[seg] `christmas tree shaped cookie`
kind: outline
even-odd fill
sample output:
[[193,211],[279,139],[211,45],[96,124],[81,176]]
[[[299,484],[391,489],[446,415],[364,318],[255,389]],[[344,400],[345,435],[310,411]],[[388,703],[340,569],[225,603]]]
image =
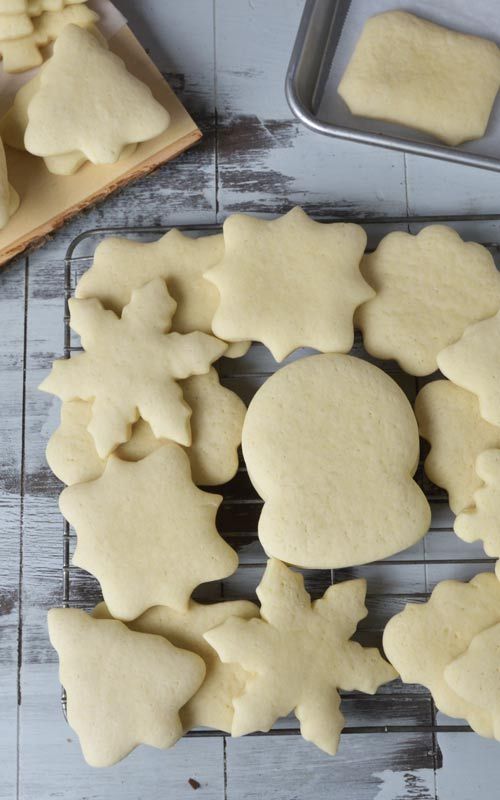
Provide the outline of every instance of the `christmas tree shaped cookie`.
[[42,71],[40,88],[28,106],[28,124],[25,134],[25,148],[35,155],[45,157],[80,151],[95,164],[115,163],[120,157],[124,146],[149,140],[163,133],[169,123],[169,114],[154,98],[149,88],[129,72],[120,58],[110,51],[91,33],[74,25],[66,25],[54,44],[54,54]]
[[110,766],[123,758],[141,743],[161,748],[171,747],[184,734],[179,711],[198,689],[204,679],[205,667],[203,660],[194,653],[179,649],[160,636],[133,632],[117,620],[97,620],[78,609],[51,609],[48,616],[50,639],[59,656],[61,682],[67,693],[67,720],[78,735],[85,759],[91,766],[100,767]]
[[261,619],[247,620],[231,618],[205,635],[205,639],[214,647],[223,662],[238,664],[251,674],[241,695],[233,699],[234,711],[232,735],[237,736],[259,730],[268,731],[277,719],[294,711],[300,722],[302,735],[328,753],[335,754],[344,721],[340,708],[339,688],[348,691],[357,690],[373,694],[380,685],[398,677],[396,673],[375,648],[364,648],[358,643],[348,641],[356,629],[358,621],[366,616],[364,601],[366,586],[365,580],[353,580],[330,587],[322,598],[313,602],[304,587],[303,576],[293,572],[278,560],[271,559],[257,591],[261,604]]
[[49,376],[42,382],[40,389],[57,395],[63,400],[92,400],[92,416],[88,429],[94,439],[98,455],[103,459],[117,446],[130,438],[132,424],[141,416],[150,424],[156,438],[171,439],[185,445],[191,444],[190,418],[191,410],[182,397],[182,390],[176,382],[191,375],[208,373],[211,363],[225,352],[226,344],[206,334],[195,332],[185,335],[168,333],[176,305],[168,293],[165,282],[157,278],[134,292],[120,319],[111,311],[106,311],[97,299],[70,299],[71,326],[80,335],[85,352],[67,360],[56,361]]

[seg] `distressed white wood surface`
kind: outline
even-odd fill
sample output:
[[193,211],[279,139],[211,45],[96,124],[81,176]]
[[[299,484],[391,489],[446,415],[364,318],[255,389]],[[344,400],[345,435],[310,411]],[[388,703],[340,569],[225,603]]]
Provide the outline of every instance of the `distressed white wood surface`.
[[[45,610],[61,601],[61,520],[57,507],[58,484],[44,463],[44,445],[57,417],[57,403],[35,390],[52,359],[62,353],[63,256],[76,234],[96,226],[175,224],[218,221],[236,209],[272,214],[299,202],[310,211],[351,215],[499,211],[500,176],[316,136],[299,125],[290,115],[283,93],[285,71],[302,8],[302,0],[116,0],[132,27],[205,131],[203,144],[70,223],[37,253],[0,273],[0,405],[2,460],[0,479],[0,800],[65,798],[69,800],[180,799],[193,796],[188,778],[200,781],[199,796],[216,800],[340,798],[344,800],[466,800],[497,797],[500,778],[499,746],[470,734],[429,734],[343,735],[339,756],[334,761],[297,737],[184,740],[166,754],[142,747],[115,769],[98,771],[87,768],[59,708],[56,658],[47,641]],[[473,561],[459,569],[446,563],[410,564],[424,552],[434,562],[482,556],[479,546],[468,547],[446,529],[449,522],[441,506],[435,506],[435,532],[413,550],[399,556],[390,573],[376,565],[337,572],[337,580],[364,574],[370,585],[370,617],[362,627],[361,638],[379,632],[387,618],[401,608],[409,594],[426,590],[447,576],[468,578],[478,570]],[[366,714],[390,724],[384,715],[387,705],[383,695],[370,706],[345,701],[350,724],[366,724]],[[225,584],[224,597],[252,595],[261,569],[245,569]],[[430,715],[428,701],[417,688],[403,709],[409,725]],[[75,589],[86,602],[95,590],[88,576],[78,575]],[[311,572],[307,583],[316,594],[328,585],[329,575]],[[258,545],[250,544],[241,551],[242,561],[256,563],[263,559]],[[230,374],[235,365],[227,365],[226,381],[238,380]]]

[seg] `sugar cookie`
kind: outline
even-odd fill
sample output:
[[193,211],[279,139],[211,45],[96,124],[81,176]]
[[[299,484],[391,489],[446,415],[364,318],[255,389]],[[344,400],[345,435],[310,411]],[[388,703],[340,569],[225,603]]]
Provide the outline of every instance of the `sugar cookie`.
[[500,642],[500,623],[478,633],[471,641],[467,650],[459,656],[445,668],[445,679],[453,691],[465,701],[481,709],[486,714],[492,716],[493,728],[491,736],[500,741],[500,673],[499,664]]
[[[46,64],[41,75],[41,85],[28,107],[28,124],[25,134],[25,148],[35,155],[46,157],[80,150],[94,164],[115,163],[119,158],[124,146],[152,139],[160,135],[168,126],[170,117],[166,110],[153,96],[149,87],[128,72],[122,60],[108,49],[90,32],[71,24],[65,26],[54,45],[54,55]],[[59,13],[78,10],[83,6],[72,6]]]
[[72,562],[94,575],[100,582],[104,599],[113,617],[131,621],[153,605],[167,605],[181,612],[187,608],[192,590],[201,583],[224,578],[233,573],[238,566],[238,558],[235,552],[218,534],[214,519],[223,497],[199,490],[192,482],[188,457],[178,445],[167,443],[139,462],[126,462],[113,455],[109,458],[102,476],[96,480],[65,488],[60,497],[60,510],[77,532],[77,545]]
[[492,736],[492,721],[490,712],[460,698],[445,680],[445,668],[459,655],[464,652],[476,634],[500,621],[500,583],[492,573],[483,573],[475,576],[468,584],[453,580],[443,581],[435,587],[429,600],[423,604],[407,604],[404,610],[389,621],[383,634],[383,646],[387,657],[400,674],[403,682],[422,684],[430,690],[438,709],[449,716],[468,720],[471,726],[481,735]]
[[349,356],[328,354],[299,359],[276,372],[258,391],[250,404],[243,427],[243,452],[250,479],[265,502],[259,522],[259,537],[267,554],[298,566],[314,568],[344,567],[378,560],[411,546],[427,532],[430,521],[430,510],[424,495],[412,478],[418,464],[419,442],[417,426],[411,407],[403,392],[389,376],[371,364]]
[[367,613],[364,603],[366,584],[365,580],[355,580],[337,584],[329,588],[322,598],[313,602],[305,589],[302,575],[293,572],[277,559],[270,559],[257,592],[261,605],[261,619],[245,620],[234,617],[206,634],[205,638],[225,663],[238,664],[249,673],[244,692],[233,700],[234,712],[232,735],[237,736],[260,730],[268,731],[278,718],[294,712],[300,722],[302,736],[333,756],[336,752],[344,720],[340,710],[339,689],[374,694],[379,686],[395,678],[397,674],[375,648],[364,648],[358,643],[349,641],[358,623]]
[[[184,730],[187,731],[195,727],[204,726],[230,732],[234,713],[232,699],[240,695],[244,688],[247,674],[238,664],[224,664],[218,657],[216,652],[202,636],[231,617],[250,619],[259,616],[259,610],[256,605],[247,601],[223,602],[204,606],[191,600],[186,611],[178,612],[164,606],[155,606],[127,626],[132,630],[164,636],[175,646],[195,653],[203,658],[206,668],[206,677],[199,690],[182,709],[180,714]],[[100,618],[109,618],[109,612],[103,602],[94,609],[93,616]]]
[[[238,467],[238,449],[241,439],[241,432],[246,409],[244,404],[237,395],[220,385],[216,371],[211,369],[206,375],[195,376],[179,382],[185,401],[192,410],[191,422],[192,442],[186,452],[189,458],[193,480],[198,485],[217,485],[225,483],[233,477]],[[49,466],[56,476],[68,485],[96,479],[103,473],[106,461],[98,456],[93,439],[87,429],[91,416],[92,408],[89,402],[76,400],[63,403],[61,411],[61,424],[51,437],[47,446],[46,455]],[[138,461],[161,446],[166,440],[155,438],[150,427],[144,420],[140,419],[134,424],[130,440],[117,448],[116,455],[126,461]]]
[[219,264],[206,272],[205,277],[216,285],[220,293],[220,302],[211,326],[216,335],[229,341],[255,340],[263,342],[279,362],[298,347],[306,346],[325,351],[349,352],[353,343],[353,315],[356,307],[374,295],[373,291],[360,276],[359,263],[366,244],[366,234],[360,226],[341,223],[324,224],[315,222],[298,206],[281,217],[268,222],[241,213],[230,216],[223,225],[225,252]]
[[368,19],[337,90],[353,114],[403,125],[428,133],[452,146],[484,136],[500,82],[500,56],[496,44],[486,39],[454,31],[408,13],[397,10],[379,14]]
[[113,620],[96,620],[80,610],[67,608],[48,611],[48,623],[51,642],[58,653],[60,664],[60,679],[67,693],[67,720],[79,737],[84,757],[92,767],[112,766],[142,743],[161,748],[171,747],[183,734],[179,711],[198,689],[204,679],[205,667],[203,660],[196,654],[179,649],[160,636],[133,632],[120,622]]
[[454,230],[441,224],[424,227],[416,236],[396,230],[384,237],[375,251],[363,258],[360,271],[376,292],[376,296],[360,307],[356,314],[356,323],[362,329],[365,349],[377,358],[396,359],[406,373],[420,376],[430,374],[438,368],[436,360],[438,352],[459,338],[469,323],[493,315],[500,307],[500,277],[490,252],[480,244],[464,242]]
[[479,411],[479,404],[475,395],[446,380],[430,382],[420,390],[415,402],[415,412],[421,436],[432,446],[424,464],[425,473],[430,480],[448,492],[450,509],[456,514],[472,505],[474,492],[481,486],[481,480],[475,470],[476,457],[484,450],[492,448],[500,448],[500,429],[483,420]]
[[41,65],[43,61],[40,49],[59,37],[63,30],[70,26],[82,28],[90,28],[99,20],[99,16],[82,2],[81,4],[68,6],[59,11],[46,11],[32,20],[34,29],[29,35],[10,40],[0,41],[0,54],[3,59],[3,67],[5,72],[21,72]]
[[[468,508],[458,515],[455,521],[454,530],[460,538],[467,542],[483,541],[486,554],[491,557],[500,558],[500,449],[483,451],[478,457],[475,465],[478,481],[483,481],[484,485],[477,489],[474,494],[474,508]],[[500,566],[497,561],[496,573],[500,577]]]
[[[207,333],[212,333],[212,320],[219,302],[219,294],[216,288],[203,277],[204,272],[220,261],[224,253],[224,242],[222,234],[193,238],[173,228],[157,241],[143,243],[120,237],[108,237],[101,242],[96,249],[92,266],[79,280],[74,294],[79,298],[97,297],[107,307],[119,314],[130,299],[132,291],[153,278],[160,277],[167,281],[169,291],[178,304],[172,325],[175,331],[186,333],[198,330]],[[243,355],[249,347],[248,341],[231,345],[224,355],[228,357],[237,357]]]
[[171,439],[185,445],[191,444],[190,418],[191,410],[182,397],[182,390],[176,382],[191,375],[208,373],[211,364],[227,349],[225,344],[204,333],[181,334],[168,332],[176,305],[168,293],[165,282],[158,277],[134,292],[120,319],[111,311],[105,311],[97,299],[70,299],[70,325],[80,336],[85,352],[67,360],[55,361],[51,372],[40,385],[40,389],[54,394],[66,401],[75,399],[92,400],[92,416],[88,429],[94,439],[98,455],[103,459],[117,446],[130,438],[132,424],[141,416],[150,424],[156,438]]
[[500,311],[496,315],[471,325],[465,331],[460,339],[440,352],[437,359],[439,367],[445,376],[459,386],[474,393],[478,397],[481,416],[490,423],[500,427]]
[[4,229],[10,218],[18,210],[20,203],[20,198],[18,194],[10,184],[8,179],[7,166],[3,144],[0,138],[0,229]]
[[17,13],[13,14],[0,14],[0,41],[15,39],[30,35],[34,29],[32,21],[27,13]]

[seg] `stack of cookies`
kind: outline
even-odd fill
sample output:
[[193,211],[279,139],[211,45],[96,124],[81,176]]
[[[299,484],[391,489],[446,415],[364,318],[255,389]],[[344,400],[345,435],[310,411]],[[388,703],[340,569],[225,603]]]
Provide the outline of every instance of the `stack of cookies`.
[[[338,690],[371,692],[397,677],[428,686],[443,711],[467,718],[480,734],[496,736],[495,719],[482,711],[486,698],[500,698],[491,670],[483,686],[477,666],[500,638],[500,582],[492,574],[479,575],[468,585],[445,581],[418,610],[410,606],[388,624],[384,641],[392,666],[377,651],[349,641],[365,611],[366,581],[353,580],[331,586],[321,599],[312,602],[301,575],[291,569],[348,567],[386,558],[421,540],[430,526],[430,507],[413,477],[419,460],[419,429],[408,398],[389,376],[371,363],[351,356],[355,322],[363,332],[366,349],[379,358],[396,358],[411,375],[431,375],[439,365],[458,385],[445,381],[429,384],[416,403],[421,433],[431,439],[435,478],[449,489],[460,536],[477,538],[479,526],[488,533],[487,548],[500,557],[500,451],[496,451],[500,426],[495,414],[496,369],[488,373],[477,345],[482,336],[497,336],[500,278],[486,248],[464,243],[452,229],[431,225],[416,236],[397,232],[386,237],[373,254],[365,255],[366,235],[358,224],[318,224],[298,208],[271,222],[237,214],[225,221],[223,234],[192,239],[174,230],[148,245],[113,237],[102,242],[69,303],[72,329],[79,334],[84,352],[55,365],[41,387],[62,399],[61,423],[46,448],[50,467],[67,486],[60,498],[60,509],[78,537],[72,562],[98,578],[104,601],[89,615],[77,609],[54,609],[49,614],[50,637],[59,654],[70,723],[78,733],[86,760],[97,767],[114,763],[140,743],[169,748],[185,731],[204,725],[236,735],[269,730],[279,717],[295,712],[304,737],[333,755],[343,726]],[[236,473],[240,440],[249,477],[264,502],[257,532],[269,561],[256,592],[262,607],[243,600],[201,606],[191,596],[200,583],[221,580],[236,570],[239,556],[219,535],[215,516],[223,497],[198,487],[222,485]],[[301,346],[321,351],[283,366],[257,391],[247,411],[239,398],[221,385],[213,364],[221,357],[241,357],[252,341],[260,341],[280,361]],[[449,428],[462,425],[468,438],[461,452],[440,429],[440,419]],[[463,688],[475,676],[473,691]]]

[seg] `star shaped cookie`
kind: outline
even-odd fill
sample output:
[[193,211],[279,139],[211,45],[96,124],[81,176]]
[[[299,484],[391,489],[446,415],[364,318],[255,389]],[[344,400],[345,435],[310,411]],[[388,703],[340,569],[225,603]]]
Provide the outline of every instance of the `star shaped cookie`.
[[232,215],[224,222],[224,237],[225,253],[220,263],[205,273],[205,277],[217,287],[220,293],[220,304],[214,316],[212,327],[216,335],[229,341],[256,340],[264,343],[279,362],[298,347],[310,347],[327,352],[348,352],[353,344],[353,315],[356,307],[372,297],[374,292],[361,276],[359,265],[366,243],[366,234],[359,225],[339,223],[325,224],[315,222],[297,206],[282,217],[268,221],[241,214]]
[[67,693],[67,720],[78,735],[85,759],[93,767],[111,766],[126,756],[141,743],[161,748],[171,747],[184,734],[179,711],[198,689],[205,677],[205,664],[198,655],[175,647],[162,637],[133,632],[119,621],[94,619],[81,610],[65,608],[49,610],[48,619],[50,639],[59,656],[61,682]]
[[234,572],[238,564],[237,554],[218,534],[214,519],[223,497],[199,490],[192,481],[188,456],[178,445],[167,443],[142,460],[134,463],[123,461],[114,455],[109,458],[102,476],[96,480],[66,488],[60,496],[60,510],[77,532],[77,545],[72,562],[94,575],[100,582],[104,599],[113,617],[132,621],[153,605],[167,605],[179,611],[187,610],[191,593],[199,584],[214,580],[221,580]]
[[215,649],[223,662],[238,664],[249,673],[244,692],[233,700],[234,712],[232,735],[237,736],[259,730],[268,731],[277,719],[294,711],[300,722],[302,736],[330,754],[336,753],[344,719],[340,711],[339,688],[347,691],[358,690],[373,694],[380,685],[397,677],[397,673],[381,656],[376,648],[366,648],[349,640],[355,631],[358,621],[366,616],[364,601],[367,583],[363,580],[353,580],[330,587],[322,598],[313,603],[305,589],[302,575],[293,572],[278,560],[270,559],[257,592],[261,605],[261,619],[245,620],[233,618],[205,634],[205,638]]
[[204,333],[196,332],[185,335],[168,333],[176,305],[170,296],[163,279],[157,278],[132,293],[131,300],[119,318],[111,311],[105,311],[97,299],[69,300],[72,327],[80,336],[85,352],[67,360],[56,361],[49,376],[41,383],[41,389],[59,396],[64,401],[77,399],[92,400],[92,416],[88,428],[94,439],[98,455],[103,459],[117,446],[130,438],[132,424],[141,416],[150,424],[156,438],[170,439],[187,446],[191,443],[190,416],[192,411],[182,398],[182,390],[176,382],[191,375],[208,373],[211,364],[226,350],[226,344]]

